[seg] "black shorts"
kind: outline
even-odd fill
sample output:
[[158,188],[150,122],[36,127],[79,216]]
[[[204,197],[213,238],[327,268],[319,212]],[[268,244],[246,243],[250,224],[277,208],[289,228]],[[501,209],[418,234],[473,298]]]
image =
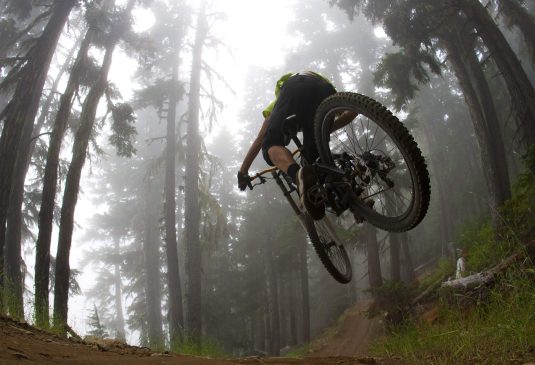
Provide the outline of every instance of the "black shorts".
[[274,166],[268,155],[269,148],[273,146],[286,146],[284,137],[283,126],[286,118],[292,115],[296,115],[298,125],[303,132],[303,145],[304,149],[303,154],[310,161],[315,161],[318,156],[314,134],[314,117],[316,110],[321,102],[326,98],[336,92],[335,88],[328,82],[318,77],[298,74],[288,79],[283,85],[273,110],[269,118],[269,122],[262,146],[263,157],[269,165]]

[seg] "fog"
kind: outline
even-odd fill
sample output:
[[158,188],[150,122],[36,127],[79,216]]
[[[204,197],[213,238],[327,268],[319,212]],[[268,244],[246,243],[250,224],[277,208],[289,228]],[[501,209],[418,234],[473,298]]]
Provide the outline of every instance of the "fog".
[[[455,261],[458,249],[467,243],[461,233],[478,224],[500,225],[499,208],[511,195],[511,188],[524,167],[520,157],[534,141],[532,100],[535,71],[521,25],[508,23],[507,13],[492,2],[487,11],[496,18],[495,28],[505,35],[504,44],[490,44],[476,22],[465,28],[459,26],[466,15],[429,15],[417,7],[411,19],[410,10],[381,2],[311,0],[269,1],[94,0],[62,10],[60,6],[44,7],[28,1],[1,0],[0,80],[2,190],[2,244],[5,312],[44,327],[55,326],[84,335],[113,338],[156,349],[184,349],[190,342],[231,355],[281,354],[325,332],[348,307],[373,299],[374,289],[400,281],[409,285],[415,277],[442,260]],[[421,211],[408,232],[392,233],[376,228],[348,207],[333,219],[353,270],[350,283],[341,284],[325,268],[304,228],[307,219],[296,215],[270,174],[266,183],[241,192],[236,176],[264,121],[263,111],[275,97],[275,85],[284,73],[309,71],[320,73],[337,90],[367,95],[390,109],[415,140],[419,150],[411,153],[423,162],[401,166],[400,195],[411,189],[402,184],[421,184],[409,196],[422,194]],[[393,160],[408,157],[393,131],[380,133],[364,121],[354,136],[356,143],[372,135]],[[60,17],[61,10],[67,13],[57,33],[58,42],[32,48]],[[391,198],[362,199],[369,210],[393,210]],[[252,176],[268,167],[260,152],[247,172]],[[515,72],[504,68],[505,61],[494,55],[508,46],[503,57],[519,63]],[[331,150],[336,136],[341,146],[353,140],[332,134]],[[42,59],[43,70],[26,68]],[[383,193],[378,186],[368,197]],[[422,170],[418,183],[414,170]],[[54,165],[54,142],[58,146]],[[530,4],[523,11],[534,13]],[[36,90],[42,78],[42,92]]]

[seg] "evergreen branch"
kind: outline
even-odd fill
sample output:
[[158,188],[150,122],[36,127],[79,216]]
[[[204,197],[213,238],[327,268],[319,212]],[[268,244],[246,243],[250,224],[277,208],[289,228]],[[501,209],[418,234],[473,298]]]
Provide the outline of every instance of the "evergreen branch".
[[50,135],[53,133],[51,132],[44,132],[32,137],[30,140],[30,144],[31,143],[35,140],[41,137],[42,136],[46,135]]

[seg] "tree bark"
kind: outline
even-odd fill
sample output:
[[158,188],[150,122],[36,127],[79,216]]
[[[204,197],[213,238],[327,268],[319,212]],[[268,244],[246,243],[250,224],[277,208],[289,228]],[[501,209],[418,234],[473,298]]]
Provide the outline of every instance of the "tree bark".
[[42,199],[38,219],[38,236],[36,244],[35,281],[35,310],[36,326],[41,327],[49,327],[49,290],[50,252],[53,224],[53,216],[57,186],[59,161],[61,146],[70,115],[75,93],[78,88],[81,75],[94,31],[90,29],[86,32],[70,74],[65,91],[60,98],[60,105],[53,126],[48,149],[43,181]]
[[154,194],[151,182],[151,175],[146,182],[144,195],[145,201],[145,219],[143,247],[144,256],[145,286],[145,292],[147,309],[148,339],[150,347],[155,350],[163,350],[164,346],[164,337],[162,329],[161,294],[159,255],[158,213],[155,204]]
[[271,323],[271,342],[270,354],[274,356],[279,356],[281,344],[280,339],[280,318],[279,295],[279,289],[275,259],[273,255],[273,242],[269,238],[266,243],[267,249],[266,254],[267,258],[266,262],[267,268],[267,275],[269,286],[269,299]]
[[400,238],[398,234],[394,233],[389,233],[390,255],[390,262],[391,266],[390,279],[393,282],[397,282],[401,281],[400,257]]
[[289,274],[290,274],[290,279],[288,284],[289,288],[288,302],[289,318],[290,331],[288,345],[294,346],[298,343],[297,332],[297,297],[296,292],[297,288],[295,284],[296,284],[296,278],[297,272],[292,269]]
[[32,130],[39,103],[49,67],[58,41],[64,26],[71,11],[77,1],[73,0],[56,2],[50,18],[42,34],[28,53],[26,63],[22,69],[13,97],[2,113],[4,123],[0,143],[0,202],[0,309],[3,309],[3,273],[4,251],[7,213],[10,197],[16,159],[18,148],[21,144],[24,131]]
[[[183,318],[182,297],[178,258],[176,227],[176,203],[175,199],[176,189],[175,171],[176,165],[176,109],[178,102],[178,95],[175,89],[169,97],[169,106],[167,120],[165,184],[164,188],[165,196],[165,245],[167,260],[167,276],[169,295],[169,315],[170,336],[171,346],[177,345],[182,336],[183,322]],[[178,80],[178,53],[172,70],[175,85]]]
[[367,261],[368,265],[368,276],[370,288],[376,288],[381,286],[383,282],[381,271],[379,248],[377,237],[376,228],[368,224],[367,223],[366,232]]
[[[122,287],[121,280],[120,267],[119,263],[114,263],[114,275],[115,297],[115,309],[116,315],[115,332],[116,332],[115,336],[117,340],[124,342],[126,341],[125,330],[125,324],[123,311],[122,300]],[[119,239],[115,239],[114,245],[116,257],[120,257],[120,244]]]
[[405,232],[401,234],[401,248],[403,253],[404,261],[405,265],[404,266],[405,269],[407,274],[406,276],[409,283],[413,282],[416,278],[414,271],[414,265],[411,254],[410,253],[408,242],[408,237],[409,237],[407,232]]
[[308,272],[307,249],[307,240],[303,237],[299,245],[299,270],[301,289],[302,317],[302,321],[303,341],[307,343],[310,342],[310,308],[309,287]]
[[[126,28],[126,24],[116,24],[119,28],[111,35],[107,41],[103,63],[95,83],[90,90],[82,108],[80,126],[76,133],[73,148],[73,155],[66,179],[61,213],[58,246],[56,261],[54,301],[54,325],[62,334],[67,323],[68,313],[68,295],[70,272],[69,258],[74,224],[74,213],[79,191],[81,174],[85,160],[90,137],[94,123],[98,105],[107,85],[108,74],[111,66],[113,53],[116,45]],[[124,15],[130,14],[136,0],[129,0]],[[123,21],[127,20],[124,16]]]
[[202,265],[201,250],[199,234],[200,214],[199,189],[198,183],[199,173],[200,138],[199,133],[199,120],[202,56],[204,42],[207,34],[206,9],[206,0],[201,2],[193,53],[190,86],[187,133],[185,197],[185,230],[186,252],[187,296],[187,327],[188,335],[192,337],[200,349],[201,343],[202,328],[201,271]]

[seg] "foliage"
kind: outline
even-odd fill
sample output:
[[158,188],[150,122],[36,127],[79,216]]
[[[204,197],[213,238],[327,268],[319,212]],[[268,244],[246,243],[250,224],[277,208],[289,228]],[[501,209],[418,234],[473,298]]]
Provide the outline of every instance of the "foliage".
[[130,105],[125,103],[118,103],[113,105],[111,109],[113,122],[111,127],[112,133],[109,140],[112,145],[116,147],[118,155],[124,157],[132,157],[136,152],[134,145],[133,137],[137,134],[136,128],[132,124],[136,121],[134,111]]
[[88,316],[88,325],[90,326],[90,330],[87,331],[88,334],[99,338],[106,338],[109,336],[104,326],[102,325],[96,305],[95,306],[94,304],[92,313]]
[[369,289],[375,299],[376,306],[370,311],[370,315],[375,316],[380,311],[385,313],[385,318],[389,325],[401,323],[404,319],[404,314],[411,304],[412,299],[414,295],[414,287],[408,286],[406,283],[402,282],[387,281],[381,286]]
[[423,66],[427,65],[434,74],[440,75],[441,71],[439,63],[431,53],[421,50],[417,50],[413,52],[407,52],[388,53],[383,57],[374,74],[375,82],[378,86],[382,86],[391,90],[394,97],[394,106],[398,111],[417,95],[416,93],[419,89],[417,84],[427,84],[430,80],[430,76],[428,70]]

